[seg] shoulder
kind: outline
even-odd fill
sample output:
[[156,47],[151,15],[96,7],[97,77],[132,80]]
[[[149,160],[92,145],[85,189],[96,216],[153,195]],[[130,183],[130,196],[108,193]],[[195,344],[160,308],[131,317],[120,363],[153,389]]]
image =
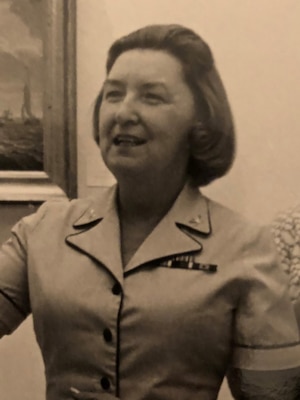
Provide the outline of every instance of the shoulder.
[[[243,215],[221,204],[210,199],[206,198],[211,227],[210,232],[202,241],[204,247],[203,256],[214,258],[222,267],[222,271],[235,279],[240,279],[244,282],[256,280],[258,275],[266,277],[267,276],[278,273],[278,257],[271,232],[270,227],[250,221]],[[283,272],[282,275],[282,282],[286,281]]]
[[273,251],[275,247],[272,240],[272,236],[270,227],[266,225],[262,225],[256,222],[251,221],[241,214],[211,199],[207,198],[209,212],[211,223],[212,233],[218,234],[226,237],[226,242],[245,247],[245,251],[255,247],[258,250],[264,248],[264,249],[272,247]]
[[76,199],[63,199],[47,201],[40,206],[36,212],[20,220],[16,225],[14,229],[22,227],[29,233],[41,227],[45,227],[49,229],[52,227],[57,227],[62,226],[66,228],[72,226],[86,214],[91,217],[96,219],[97,216],[95,210],[101,214],[102,208],[104,210],[109,200],[108,200],[111,195],[112,188],[103,188],[96,196]]

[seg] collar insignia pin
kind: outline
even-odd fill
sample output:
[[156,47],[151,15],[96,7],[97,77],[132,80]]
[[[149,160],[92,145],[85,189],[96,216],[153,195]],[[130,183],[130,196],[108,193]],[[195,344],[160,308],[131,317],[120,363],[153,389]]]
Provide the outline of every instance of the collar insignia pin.
[[199,215],[189,221],[189,223],[194,224],[200,224],[201,222],[201,215]]
[[89,214],[89,218],[90,220],[94,218],[95,218],[95,210],[94,209],[90,209]]

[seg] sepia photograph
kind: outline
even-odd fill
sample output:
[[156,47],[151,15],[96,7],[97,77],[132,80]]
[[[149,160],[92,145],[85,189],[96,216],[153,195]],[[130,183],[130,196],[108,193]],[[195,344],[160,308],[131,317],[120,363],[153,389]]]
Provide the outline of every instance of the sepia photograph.
[[300,190],[299,181],[300,1],[291,0],[0,0],[0,316],[0,398],[15,400],[300,400]]

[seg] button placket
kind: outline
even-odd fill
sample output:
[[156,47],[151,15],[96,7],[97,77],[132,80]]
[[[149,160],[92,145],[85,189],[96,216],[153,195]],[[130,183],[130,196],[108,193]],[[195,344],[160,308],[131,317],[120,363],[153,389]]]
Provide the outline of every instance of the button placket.
[[[118,393],[119,381],[118,373],[119,353],[119,344],[118,340],[119,328],[119,321],[120,309],[122,305],[122,287],[120,283],[114,280],[110,289],[112,298],[111,299],[112,304],[114,304],[114,313],[116,312],[117,321],[115,321],[116,325],[116,330],[113,322],[113,325],[107,324],[109,325],[104,324],[102,331],[102,336],[103,344],[106,348],[105,352],[108,358],[108,364],[111,366],[105,371],[102,372],[105,374],[99,376],[99,382],[102,389],[106,392],[110,392],[114,387],[114,380],[116,385],[116,393]],[[115,366],[113,371],[111,369],[112,365],[112,361],[111,357],[113,357]],[[114,379],[114,374],[116,374]]]

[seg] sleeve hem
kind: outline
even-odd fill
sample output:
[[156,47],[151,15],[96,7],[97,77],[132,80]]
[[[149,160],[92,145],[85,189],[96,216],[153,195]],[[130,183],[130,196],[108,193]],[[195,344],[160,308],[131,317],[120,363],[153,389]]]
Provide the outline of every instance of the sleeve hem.
[[282,370],[299,367],[300,365],[300,343],[299,342],[289,345],[283,345],[282,347],[270,348],[253,348],[235,347],[232,362],[232,367],[242,369],[261,371],[267,371]]

